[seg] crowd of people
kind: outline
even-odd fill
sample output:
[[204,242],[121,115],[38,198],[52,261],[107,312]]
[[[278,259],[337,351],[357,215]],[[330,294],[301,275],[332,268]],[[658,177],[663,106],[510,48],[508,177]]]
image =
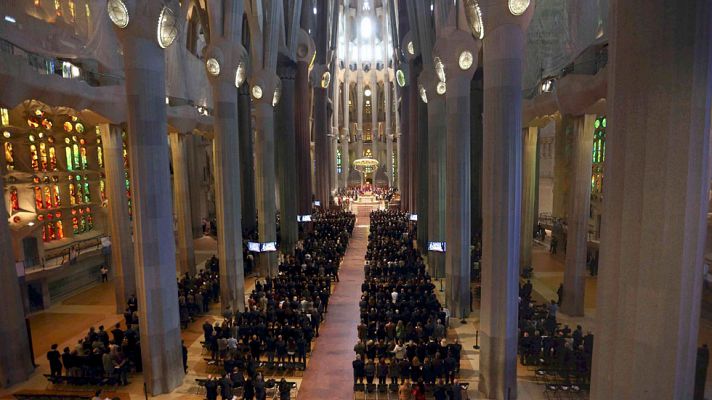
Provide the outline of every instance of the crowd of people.
[[[399,394],[420,398],[425,395],[426,387],[441,396],[460,396],[461,387],[457,381],[462,347],[457,340],[450,342],[447,338],[447,314],[437,298],[433,284],[420,254],[412,245],[413,233],[410,229],[407,214],[394,210],[380,210],[371,212],[371,228],[366,256],[365,279],[359,304],[361,321],[357,328],[359,340],[354,347],[356,358],[353,362],[355,388],[365,382],[370,386],[376,382],[380,384],[402,385]],[[461,397],[449,397],[457,400]]]
[[591,365],[594,336],[589,332],[584,333],[583,328],[579,325],[572,329],[567,324],[562,326],[557,320],[558,302],[553,300],[546,304],[536,304],[532,299],[532,285],[530,281],[526,281],[519,289],[519,339],[518,354],[523,365],[540,366],[558,374],[565,383],[583,386],[590,381]]
[[[215,382],[222,393],[233,393],[234,389],[241,388],[244,399],[261,398],[264,380],[257,368],[263,367],[290,370],[301,370],[305,368],[307,355],[310,351],[312,340],[319,335],[319,328],[328,310],[332,282],[338,279],[338,269],[354,227],[355,216],[349,212],[339,211],[314,213],[312,230],[304,240],[297,245],[294,255],[285,256],[280,263],[278,276],[257,281],[254,289],[249,295],[245,311],[241,312],[227,308],[223,314],[224,319],[214,324],[203,323],[204,344],[211,354],[211,362],[222,363],[224,370],[220,377],[211,378],[206,388]],[[283,386],[280,382],[280,394]]]

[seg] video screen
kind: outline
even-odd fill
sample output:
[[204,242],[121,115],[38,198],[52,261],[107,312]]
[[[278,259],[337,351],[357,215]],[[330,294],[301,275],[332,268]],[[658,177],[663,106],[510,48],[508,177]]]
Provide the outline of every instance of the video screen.
[[411,222],[412,221],[417,221],[418,219],[418,218],[417,214],[411,214],[409,218]]
[[428,249],[429,251],[440,252],[445,252],[446,250],[446,243],[444,242],[429,242],[428,245]]
[[277,251],[276,245],[277,246],[276,242],[267,242],[265,243],[261,243],[260,246],[260,252],[272,252]]
[[248,251],[253,252],[260,252],[260,243],[254,242],[249,242],[247,243],[248,249]]
[[316,199],[313,203],[314,206],[319,207],[321,206],[321,201],[317,200]]

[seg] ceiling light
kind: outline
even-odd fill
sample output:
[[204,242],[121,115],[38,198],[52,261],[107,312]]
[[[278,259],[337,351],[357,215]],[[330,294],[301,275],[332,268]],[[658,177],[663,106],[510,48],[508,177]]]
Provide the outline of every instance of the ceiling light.
[[322,75],[321,82],[321,87],[325,89],[329,86],[331,78],[331,75],[329,71],[325,71]]
[[528,8],[530,4],[530,0],[509,0],[508,3],[509,9],[512,14],[516,16],[522,15],[527,9]]
[[7,15],[4,18],[5,21],[11,23],[15,24],[16,22],[15,18],[11,16]]
[[172,9],[166,6],[164,6],[160,13],[157,28],[157,39],[160,47],[166,48],[172,44],[176,38],[178,33],[178,22]]
[[458,62],[459,66],[462,70],[466,70],[470,69],[473,63],[473,55],[470,51],[466,50],[462,52],[461,51]]
[[254,85],[251,91],[254,98],[259,100],[263,97],[262,88],[258,85]]
[[465,13],[472,32],[475,37],[481,40],[484,36],[484,30],[482,17],[482,13],[479,5],[477,1],[473,0],[466,0],[465,5]]
[[246,75],[246,69],[244,63],[240,62],[242,63],[239,63],[236,70],[235,79],[235,86],[238,88],[244,83]]
[[445,94],[446,90],[446,83],[441,81],[441,82],[438,83],[436,87],[436,92],[440,95],[441,95]]
[[370,97],[371,95],[372,94],[370,89],[368,88],[367,87],[364,91],[364,94],[366,97]]
[[317,8],[315,5],[313,8],[313,14],[316,15],[317,15]]
[[220,65],[218,61],[214,58],[208,58],[206,65],[207,70],[211,75],[216,76],[220,74]]
[[396,78],[397,82],[400,87],[404,87],[406,85],[406,81],[404,72],[400,69],[399,68],[396,72]]
[[419,91],[421,98],[424,103],[426,103],[428,102],[427,97],[427,93],[425,88],[421,85],[419,85]]
[[446,82],[446,78],[445,74],[444,65],[439,57],[435,57],[434,60],[434,64],[436,73],[441,83],[442,82]]
[[119,0],[109,0],[107,3],[107,9],[110,19],[116,26],[120,28],[124,28],[128,25],[129,21],[129,16],[127,8],[123,1]]
[[411,41],[409,41],[406,46],[407,50],[410,55],[415,55],[414,43]]

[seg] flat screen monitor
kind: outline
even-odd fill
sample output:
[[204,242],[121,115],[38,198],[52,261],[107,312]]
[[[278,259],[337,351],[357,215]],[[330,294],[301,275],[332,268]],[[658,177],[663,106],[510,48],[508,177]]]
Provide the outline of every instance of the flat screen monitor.
[[417,221],[418,219],[418,218],[417,214],[411,214],[409,218],[411,222],[412,221]]
[[297,217],[297,222],[311,222],[312,220],[312,216],[310,215],[300,215],[298,216]]
[[254,242],[249,242],[247,243],[248,249],[248,251],[255,252],[260,252],[260,243]]
[[260,252],[272,252],[277,251],[276,245],[277,246],[276,242],[267,242],[265,243],[261,243],[260,246]]
[[429,251],[440,252],[445,252],[446,250],[446,243],[444,242],[429,242],[428,245],[428,249]]
[[321,206],[321,201],[319,200],[315,200],[313,203],[314,206],[319,207]]

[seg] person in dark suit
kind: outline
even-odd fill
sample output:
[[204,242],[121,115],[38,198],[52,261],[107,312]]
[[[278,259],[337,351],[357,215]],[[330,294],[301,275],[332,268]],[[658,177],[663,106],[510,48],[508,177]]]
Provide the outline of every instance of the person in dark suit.
[[364,370],[365,365],[361,357],[362,356],[357,356],[355,360],[352,362],[354,377],[354,385],[358,383],[363,385],[363,381],[365,374],[365,368]]
[[61,353],[57,350],[58,346],[57,344],[53,344],[50,351],[48,351],[47,355],[47,359],[50,365],[50,375],[53,377],[61,377],[62,368],[61,357]]
[[184,370],[184,373],[187,373],[188,367],[188,350],[186,346],[185,345],[184,341],[181,341],[182,353],[182,358]]
[[205,383],[206,395],[206,399],[209,400],[217,400],[218,396],[218,384],[217,380],[212,377],[212,375],[209,375],[207,380]]
[[232,393],[233,389],[232,382],[229,375],[225,374],[222,379],[220,379],[219,383],[220,389],[220,393],[223,400],[227,400],[231,399],[233,395]]

